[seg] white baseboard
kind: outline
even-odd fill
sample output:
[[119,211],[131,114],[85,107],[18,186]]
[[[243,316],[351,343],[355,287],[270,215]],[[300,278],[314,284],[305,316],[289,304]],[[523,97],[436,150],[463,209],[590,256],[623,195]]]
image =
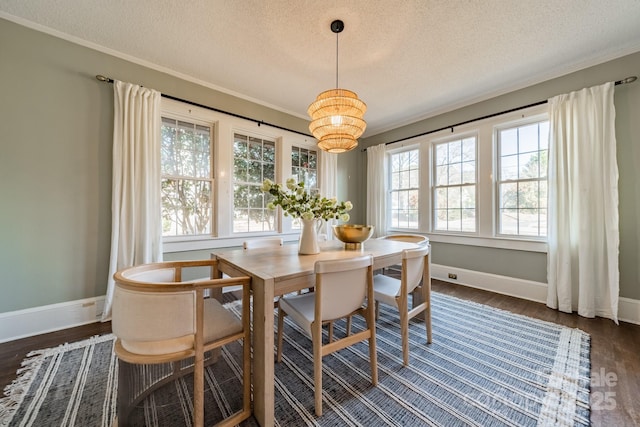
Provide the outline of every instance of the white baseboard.
[[[537,302],[546,303],[547,288],[547,284],[545,283],[492,274],[442,265],[436,264],[432,264],[431,269],[431,274],[433,278],[444,281],[493,292],[516,297]],[[449,278],[449,274],[455,275],[456,279]]]
[[100,321],[104,305],[105,296],[84,299],[9,312],[0,313],[0,343],[64,329]]
[[[3,313],[0,313],[0,343],[100,321],[103,309],[105,296],[91,298]],[[431,270],[432,278],[484,290],[542,303],[546,302],[547,283],[539,282],[451,267],[432,263]],[[640,300],[621,297],[619,301],[619,320],[628,323],[640,324]],[[449,274],[456,274],[456,279],[449,278]]]
[[[436,264],[432,264],[431,269],[432,277],[439,280],[497,293],[537,302],[546,303],[547,291],[547,284],[545,283],[498,275]],[[620,297],[619,304],[618,317],[620,321],[636,324],[640,324],[640,300]],[[455,275],[456,279],[449,278],[449,274]]]
[[638,324],[640,325],[640,300],[630,299],[631,298],[619,297],[619,304],[618,317],[620,321],[631,323]]

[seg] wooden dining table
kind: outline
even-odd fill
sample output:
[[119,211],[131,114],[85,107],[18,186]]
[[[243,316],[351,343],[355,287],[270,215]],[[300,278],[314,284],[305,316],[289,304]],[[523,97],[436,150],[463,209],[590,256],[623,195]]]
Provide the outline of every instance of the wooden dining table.
[[260,425],[264,427],[274,426],[275,387],[274,383],[274,297],[314,286],[315,282],[314,265],[317,260],[336,260],[371,254],[374,259],[374,270],[401,263],[402,250],[418,247],[412,243],[389,240],[370,239],[362,244],[362,248],[355,250],[347,250],[341,241],[328,241],[320,243],[320,253],[312,255],[299,255],[297,245],[289,244],[280,247],[248,250],[235,249],[212,252],[212,258],[218,259],[218,271],[213,273],[218,276],[224,273],[230,276],[246,275],[251,277],[251,287],[253,299],[253,413]]

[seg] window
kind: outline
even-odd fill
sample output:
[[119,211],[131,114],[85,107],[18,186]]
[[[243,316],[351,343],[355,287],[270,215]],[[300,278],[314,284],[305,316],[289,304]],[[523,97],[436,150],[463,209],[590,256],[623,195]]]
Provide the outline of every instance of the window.
[[[316,150],[309,149],[301,147],[292,146],[291,153],[291,177],[297,181],[295,182],[303,182],[305,187],[309,190],[311,194],[318,191],[317,172],[317,164],[318,154]],[[294,219],[291,224],[292,229],[300,229],[301,225],[299,219]]]
[[306,189],[317,189],[317,157],[318,159],[317,151],[299,147],[293,146],[291,153],[291,159],[292,167],[291,176],[298,182],[303,182]]
[[235,133],[233,153],[234,163],[233,178],[234,184],[233,191],[234,197],[233,232],[251,232],[272,231],[276,230],[275,212],[266,208],[270,195],[261,192],[261,185],[265,178],[275,181],[275,170],[276,154],[275,141]]
[[547,230],[547,170],[549,121],[540,121],[535,123],[514,127],[499,129],[497,135],[498,151],[497,183],[498,205],[497,226],[498,234],[520,236],[545,237]]
[[161,133],[161,178],[162,218],[163,236],[181,236],[211,234],[212,216],[212,192],[213,186],[211,144],[212,127],[162,116]]
[[433,203],[434,209],[434,230],[472,233],[476,232],[476,137],[472,136],[434,145],[434,199]]
[[419,149],[412,149],[412,150],[396,153],[390,155],[390,214],[390,228],[413,229],[418,229],[419,195]]

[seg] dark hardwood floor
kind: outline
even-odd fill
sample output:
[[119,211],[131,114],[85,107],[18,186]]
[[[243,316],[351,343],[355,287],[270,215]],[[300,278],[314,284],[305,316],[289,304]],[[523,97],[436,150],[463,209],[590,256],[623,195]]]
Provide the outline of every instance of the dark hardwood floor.
[[[434,280],[432,286],[435,291],[484,304],[516,313],[582,330],[591,335],[592,392],[591,397],[592,410],[591,415],[592,425],[605,427],[616,426],[640,426],[640,326],[626,323],[615,325],[612,321],[600,318],[589,319],[548,309],[545,305],[463,286]],[[22,361],[30,351],[59,345],[110,332],[110,323],[97,323],[0,344],[0,389],[4,389],[14,379]]]

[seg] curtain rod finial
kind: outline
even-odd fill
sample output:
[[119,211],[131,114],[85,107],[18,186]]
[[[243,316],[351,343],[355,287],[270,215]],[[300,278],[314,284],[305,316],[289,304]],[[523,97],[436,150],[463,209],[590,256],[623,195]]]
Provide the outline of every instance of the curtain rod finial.
[[102,75],[96,75],[96,79],[103,82],[113,82],[113,80],[109,78]]

